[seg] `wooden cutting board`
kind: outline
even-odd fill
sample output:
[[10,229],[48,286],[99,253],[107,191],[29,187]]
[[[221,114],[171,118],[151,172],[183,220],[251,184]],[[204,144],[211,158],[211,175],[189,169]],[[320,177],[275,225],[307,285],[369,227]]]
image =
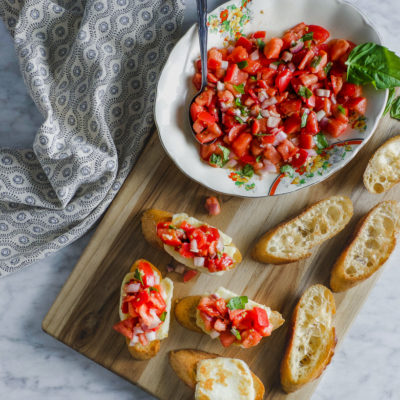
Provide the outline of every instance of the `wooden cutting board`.
[[[245,360],[266,386],[266,399],[309,399],[318,382],[310,384],[297,393],[286,396],[279,387],[279,367],[286,340],[288,321],[295,304],[305,289],[316,282],[328,285],[330,269],[360,217],[382,199],[400,199],[400,185],[384,195],[370,195],[362,185],[362,175],[368,160],[376,148],[390,137],[400,133],[400,123],[386,117],[381,122],[373,137],[356,158],[341,171],[324,182],[292,194],[259,199],[243,199],[221,195],[222,212],[218,217],[207,217],[203,205],[206,197],[212,193],[182,174],[163,151],[157,135],[153,135],[137,164],[110,207],[72,273],[43,322],[44,331],[86,356],[163,400],[191,399],[194,395],[177,377],[168,365],[168,351],[177,349],[193,348]],[[136,259],[145,257],[165,272],[165,267],[171,260],[167,254],[152,248],[143,239],[140,228],[141,211],[149,208],[158,208],[176,212],[185,212],[218,227],[234,238],[244,257],[242,265],[221,277],[211,277],[204,274],[184,285],[181,276],[175,273],[167,274],[175,281],[174,299],[193,294],[202,294],[223,286],[239,294],[244,294],[281,312],[287,321],[285,325],[252,349],[242,349],[234,346],[225,350],[217,340],[212,341],[207,336],[188,331],[172,320],[169,337],[163,341],[158,355],[150,361],[135,362],[128,352],[123,338],[111,328],[118,320],[119,291],[122,278]],[[283,220],[296,215],[306,206],[334,194],[348,195],[354,201],[355,215],[345,230],[315,250],[309,259],[286,265],[276,266],[259,264],[250,258],[250,249],[260,235]],[[377,278],[380,273],[345,294],[335,294],[337,309],[336,322],[339,345]]]

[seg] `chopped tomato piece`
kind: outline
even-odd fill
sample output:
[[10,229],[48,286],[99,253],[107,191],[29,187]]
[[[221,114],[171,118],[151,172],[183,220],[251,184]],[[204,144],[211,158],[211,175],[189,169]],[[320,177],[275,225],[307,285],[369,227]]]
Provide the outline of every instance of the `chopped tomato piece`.
[[217,49],[215,48],[211,48],[208,52],[208,58],[207,65],[208,69],[212,70],[213,71],[219,68],[220,68],[223,57],[222,53]]
[[210,196],[212,197],[207,198],[205,203],[205,207],[209,214],[210,215],[214,216],[219,214],[221,211],[220,205],[218,199],[214,196]]
[[204,111],[205,110],[204,107],[200,106],[195,102],[194,101],[191,105],[190,110],[191,117],[193,121],[196,121],[199,113]]
[[274,164],[278,164],[281,160],[282,158],[280,154],[272,144],[268,144],[270,145],[267,145],[264,151],[264,157],[272,163]]
[[308,32],[313,32],[313,40],[318,44],[325,42],[329,37],[330,36],[329,31],[322,27],[317,25],[308,25]]
[[363,115],[365,114],[367,105],[367,99],[364,97],[356,97],[348,100],[345,105],[346,105],[349,110],[355,111]]
[[306,125],[302,132],[313,135],[317,134],[319,131],[319,127],[316,115],[317,114],[313,111],[311,111],[308,116]]
[[249,348],[254,346],[258,344],[262,338],[262,337],[256,330],[252,329],[243,332],[241,335],[242,340],[241,345],[245,348]]
[[[286,116],[291,116],[291,115],[299,113],[301,109],[301,104],[302,104],[300,99],[287,99],[279,104],[279,107],[280,113]],[[290,133],[288,132],[285,130],[286,133]]]
[[282,49],[283,45],[283,40],[279,38],[272,38],[265,44],[264,49],[264,54],[267,59],[269,59],[278,58]]
[[306,53],[298,66],[298,67],[299,70],[303,70],[308,64],[312,59],[314,56],[314,54],[312,50],[308,50]]
[[264,39],[266,35],[266,31],[257,31],[251,36],[256,39],[258,38],[263,39]]
[[329,42],[330,49],[330,57],[332,61],[338,60],[340,57],[346,53],[350,46],[349,42],[347,40],[341,39],[336,39]]
[[339,120],[335,118],[330,118],[326,123],[324,129],[325,131],[335,138],[340,136],[344,133],[346,129],[348,124]]
[[219,337],[221,343],[224,347],[228,347],[236,341],[236,337],[229,332],[222,332]]
[[248,133],[241,133],[239,137],[232,143],[232,148],[236,155],[240,158],[244,156],[248,151],[252,140],[252,135]]
[[189,281],[195,277],[198,273],[196,270],[190,270],[186,271],[183,277],[184,284],[185,283]]
[[250,52],[253,46],[253,43],[248,39],[244,36],[240,36],[235,45],[235,47],[240,46],[246,49],[248,53],[249,52]]
[[161,229],[157,229],[157,234],[165,244],[172,246],[178,246],[182,243],[179,237],[176,229],[162,228]]
[[228,67],[228,69],[226,75],[224,79],[225,82],[229,82],[233,84],[233,85],[237,85],[245,83],[247,79],[248,75],[248,74],[240,70],[237,64],[233,64]]
[[230,61],[234,63],[237,63],[245,60],[248,59],[249,56],[247,50],[242,46],[238,46],[234,48],[232,52],[228,57],[228,61]]
[[283,93],[287,88],[293,76],[292,72],[288,69],[285,70],[281,72],[277,75],[275,83],[279,91],[279,92]]
[[346,82],[345,81],[342,88],[339,93],[340,96],[345,98],[352,97],[350,98],[356,97],[360,97],[362,93],[362,89],[361,86],[352,83]]
[[208,125],[211,125],[215,123],[216,121],[215,117],[210,114],[210,113],[203,111],[198,114],[198,118],[199,120],[204,122]]
[[335,95],[337,95],[340,91],[342,89],[343,83],[343,78],[340,76],[335,75],[331,75],[331,81],[332,89]]
[[326,116],[330,116],[331,114],[331,109],[332,103],[330,99],[326,97],[324,97],[316,96],[315,103],[315,111],[319,111],[322,110],[325,112]]
[[126,319],[121,321],[117,323],[113,326],[113,329],[120,333],[124,336],[128,338],[130,340],[132,340],[133,336],[134,319],[132,318],[128,318]]
[[307,134],[301,134],[299,137],[299,147],[305,149],[312,149],[315,145],[313,138],[313,135]]
[[288,134],[292,134],[298,132],[300,132],[301,126],[301,119],[299,115],[298,114],[294,114],[284,121],[284,131]]
[[251,75],[255,75],[259,69],[260,70],[262,68],[262,64],[259,61],[255,60],[248,59],[247,61],[246,59],[247,65],[241,70],[243,71],[250,74]]
[[200,106],[210,106],[213,98],[213,91],[211,90],[205,90],[197,96],[195,100],[196,103]]
[[303,85],[308,87],[309,86],[318,82],[318,78],[316,75],[312,74],[304,74],[299,77],[299,78]]
[[286,161],[290,158],[296,153],[298,149],[297,148],[292,142],[287,139],[286,139],[280,143],[277,147],[277,149],[284,161]]
[[291,165],[296,168],[301,166],[305,164],[307,160],[308,156],[308,152],[305,150],[301,148],[297,150],[297,152],[292,158],[290,162]]
[[268,315],[265,309],[258,307],[254,307],[251,311],[253,319],[253,324],[255,329],[257,330],[261,328],[265,327],[269,325],[269,322]]

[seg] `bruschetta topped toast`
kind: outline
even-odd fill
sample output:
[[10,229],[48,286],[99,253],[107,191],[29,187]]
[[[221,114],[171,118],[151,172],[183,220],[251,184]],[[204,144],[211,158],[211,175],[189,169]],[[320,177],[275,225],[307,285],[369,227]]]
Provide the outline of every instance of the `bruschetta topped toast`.
[[259,378],[252,372],[244,361],[237,359],[221,357],[217,355],[195,350],[186,349],[184,350],[172,351],[169,358],[171,366],[179,378],[188,386],[195,391],[195,400],[201,400],[205,399],[214,400],[262,400],[264,397],[265,389],[263,384]]
[[186,328],[196,332],[208,334],[212,339],[218,338],[223,346],[227,347],[233,344],[239,345],[243,348],[253,347],[259,343],[263,337],[270,336],[272,332],[283,324],[284,320],[279,312],[273,311],[268,307],[250,300],[247,296],[239,296],[232,292],[222,287],[220,287],[216,292],[210,295],[198,296],[191,296],[181,299],[175,306],[175,316],[178,322]]
[[152,209],[144,212],[142,219],[142,231],[145,238],[148,242],[164,250],[178,262],[190,268],[205,273],[215,275],[220,275],[229,270],[233,269],[241,262],[242,258],[239,250],[232,242],[231,238],[216,228],[200,221],[183,213],[173,215],[165,211]]
[[131,354],[136,360],[145,360],[151,358],[158,353],[160,346],[160,340],[165,339],[168,335],[170,320],[170,314],[173,291],[173,282],[168,278],[163,279],[159,270],[149,262],[143,259],[139,259],[132,266],[129,273],[125,275],[121,287],[119,310],[120,322],[114,325],[114,329],[126,337],[126,343]]

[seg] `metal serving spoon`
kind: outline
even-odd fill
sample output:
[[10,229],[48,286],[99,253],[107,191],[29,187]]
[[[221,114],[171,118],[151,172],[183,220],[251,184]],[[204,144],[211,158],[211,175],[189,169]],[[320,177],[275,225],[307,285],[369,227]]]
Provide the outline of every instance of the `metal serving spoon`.
[[[207,0],[196,0],[197,4],[198,26],[198,31],[200,48],[201,66],[201,87],[198,93],[196,93],[189,105],[189,116],[190,126],[193,134],[196,140],[200,143],[196,136],[196,134],[193,129],[193,125],[194,121],[192,120],[190,112],[190,108],[192,104],[195,100],[197,96],[201,94],[201,93],[207,85],[207,37],[208,33],[207,22]],[[217,139],[213,139],[212,141],[205,143],[200,144],[209,144],[213,143]]]

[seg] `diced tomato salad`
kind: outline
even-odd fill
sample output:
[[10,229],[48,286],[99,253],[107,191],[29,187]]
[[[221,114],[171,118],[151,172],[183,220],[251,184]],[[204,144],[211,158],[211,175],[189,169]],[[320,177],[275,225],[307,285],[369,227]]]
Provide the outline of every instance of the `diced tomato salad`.
[[233,309],[229,308],[229,302],[226,300],[214,294],[201,299],[197,308],[204,323],[206,330],[210,333],[212,337],[218,337],[223,346],[227,347],[234,343],[239,344],[246,348],[257,345],[263,337],[270,336],[272,331],[272,326],[268,318],[268,315],[265,309],[260,307],[255,307],[251,309]]
[[166,294],[160,284],[160,279],[158,274],[156,274],[149,263],[141,261],[134,273],[134,279],[130,279],[124,286],[124,293],[121,306],[121,311],[125,314],[127,314],[127,318],[115,324],[113,328],[130,340],[130,346],[139,343],[144,346],[156,339],[156,333],[164,322],[166,315]]
[[[242,36],[227,48],[213,48],[208,51],[208,85],[191,106],[190,112],[197,138],[201,142],[200,157],[214,167],[242,167],[250,163],[256,173],[275,172],[282,166],[288,164],[294,167],[299,167],[311,161],[315,153],[316,144],[314,137],[319,133],[325,133],[336,139],[347,130],[350,116],[366,114],[367,100],[362,95],[362,87],[346,81],[346,61],[355,44],[345,39],[333,39],[327,42],[330,33],[321,26],[300,23],[284,33],[283,38],[267,38],[266,32],[260,31],[246,37]],[[193,82],[198,90],[201,80],[201,64],[197,61]]]
[[168,222],[160,222],[157,226],[157,234],[164,244],[171,246],[182,256],[186,258],[192,258],[193,262],[196,267],[205,267],[211,272],[215,272],[227,270],[233,264],[233,260],[229,255],[224,252],[224,246],[223,241],[219,233],[218,229],[207,225],[203,225],[196,227],[184,221],[179,226],[175,226]]

